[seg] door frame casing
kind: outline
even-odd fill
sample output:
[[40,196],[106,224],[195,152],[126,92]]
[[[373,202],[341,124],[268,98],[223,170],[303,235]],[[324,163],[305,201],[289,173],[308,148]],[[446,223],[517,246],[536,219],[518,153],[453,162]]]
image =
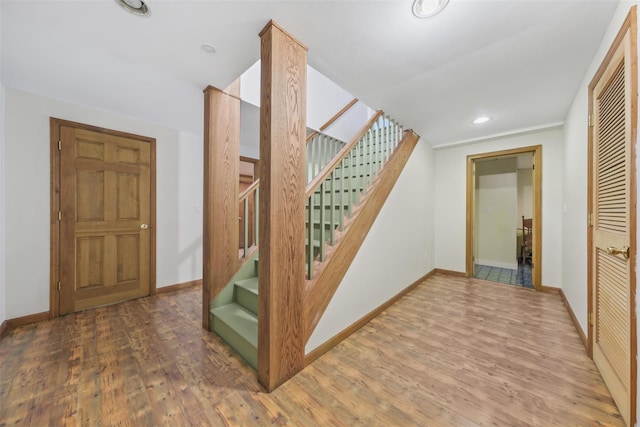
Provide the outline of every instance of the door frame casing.
[[532,260],[534,267],[532,275],[532,284],[536,290],[542,290],[541,278],[542,264],[541,260],[542,224],[542,212],[541,208],[542,198],[542,145],[529,146],[471,155],[467,155],[466,229],[466,276],[470,278],[473,274],[474,252],[475,239],[474,232],[475,211],[473,197],[475,182],[474,166],[476,161],[499,157],[516,156],[521,154],[532,153],[534,157],[533,180],[533,236],[532,241],[533,253]]
[[60,223],[59,219],[60,203],[60,163],[61,157],[59,147],[61,126],[71,127],[108,135],[133,139],[150,144],[150,221],[152,225],[150,229],[149,290],[150,295],[156,294],[156,139],[139,135],[66,120],[50,117],[50,204],[51,208],[50,215],[50,294],[49,317],[54,318],[60,316],[58,281],[60,276]]
[[[630,412],[631,420],[635,422],[637,407],[637,353],[636,274],[637,236],[636,232],[637,212],[636,207],[637,195],[636,155],[638,107],[637,34],[637,17],[636,6],[632,6],[617,34],[588,87],[588,113],[591,121],[595,115],[593,109],[594,103],[593,94],[598,83],[606,71],[616,52],[623,41],[628,30],[631,36],[630,61],[631,75],[628,79],[630,86],[627,90],[631,93],[630,107],[630,151],[631,161],[629,167],[630,180],[629,197],[630,216],[629,233],[630,246],[629,253],[629,262],[633,263],[629,279],[630,319],[630,333],[631,337],[630,348]],[[592,225],[594,196],[594,189],[592,184],[594,176],[593,151],[594,139],[593,128],[588,122],[588,126],[587,209],[587,273],[587,353],[593,360],[593,341],[595,337],[594,326],[592,320],[594,308],[593,302],[595,281],[593,275],[593,229]]]

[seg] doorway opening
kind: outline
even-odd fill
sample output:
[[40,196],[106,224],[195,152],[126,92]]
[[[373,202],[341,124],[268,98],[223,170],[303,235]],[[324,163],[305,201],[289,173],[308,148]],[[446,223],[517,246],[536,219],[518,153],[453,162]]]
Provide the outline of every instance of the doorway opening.
[[487,280],[521,286],[541,290],[541,265],[541,145],[467,156],[467,236],[466,275]]

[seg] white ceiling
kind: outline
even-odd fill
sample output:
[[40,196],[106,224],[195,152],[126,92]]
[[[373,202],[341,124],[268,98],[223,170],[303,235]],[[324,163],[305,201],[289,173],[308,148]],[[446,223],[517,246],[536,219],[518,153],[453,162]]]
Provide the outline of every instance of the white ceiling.
[[[411,13],[411,0],[275,1],[147,0],[153,15],[144,19],[125,12],[112,0],[57,1],[1,0],[1,78],[5,86],[133,117],[196,134],[202,134],[203,99],[202,90],[208,85],[224,88],[259,58],[259,32],[271,18],[309,47],[308,60],[312,66],[373,108],[381,108],[436,147],[503,133],[561,123],[618,3],[614,0],[451,0],[447,8],[434,18],[418,20]],[[482,113],[494,119],[483,126],[471,125],[471,120]],[[210,42],[218,51],[213,55],[205,53],[199,46]]]

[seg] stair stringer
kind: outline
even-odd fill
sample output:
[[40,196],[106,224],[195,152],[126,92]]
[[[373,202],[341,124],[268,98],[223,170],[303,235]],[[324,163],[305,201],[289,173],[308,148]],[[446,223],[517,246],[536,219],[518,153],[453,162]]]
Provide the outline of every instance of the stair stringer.
[[318,270],[313,280],[307,281],[304,296],[304,319],[305,331],[304,342],[307,343],[331,300],[386,200],[398,179],[420,137],[412,131],[406,131],[403,139],[366,195],[343,231],[327,257]]

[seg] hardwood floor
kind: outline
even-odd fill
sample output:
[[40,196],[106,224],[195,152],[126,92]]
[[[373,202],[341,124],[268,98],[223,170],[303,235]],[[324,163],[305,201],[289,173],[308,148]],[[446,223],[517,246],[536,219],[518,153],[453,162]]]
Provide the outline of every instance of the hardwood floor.
[[195,287],[66,316],[57,319],[14,329],[0,343],[0,425],[117,425],[150,426],[286,425],[301,426],[327,425],[516,426],[623,426],[622,420],[592,361],[588,358],[559,296],[494,283],[437,274],[271,394],[262,392],[253,373],[219,338],[201,329],[201,288]]

